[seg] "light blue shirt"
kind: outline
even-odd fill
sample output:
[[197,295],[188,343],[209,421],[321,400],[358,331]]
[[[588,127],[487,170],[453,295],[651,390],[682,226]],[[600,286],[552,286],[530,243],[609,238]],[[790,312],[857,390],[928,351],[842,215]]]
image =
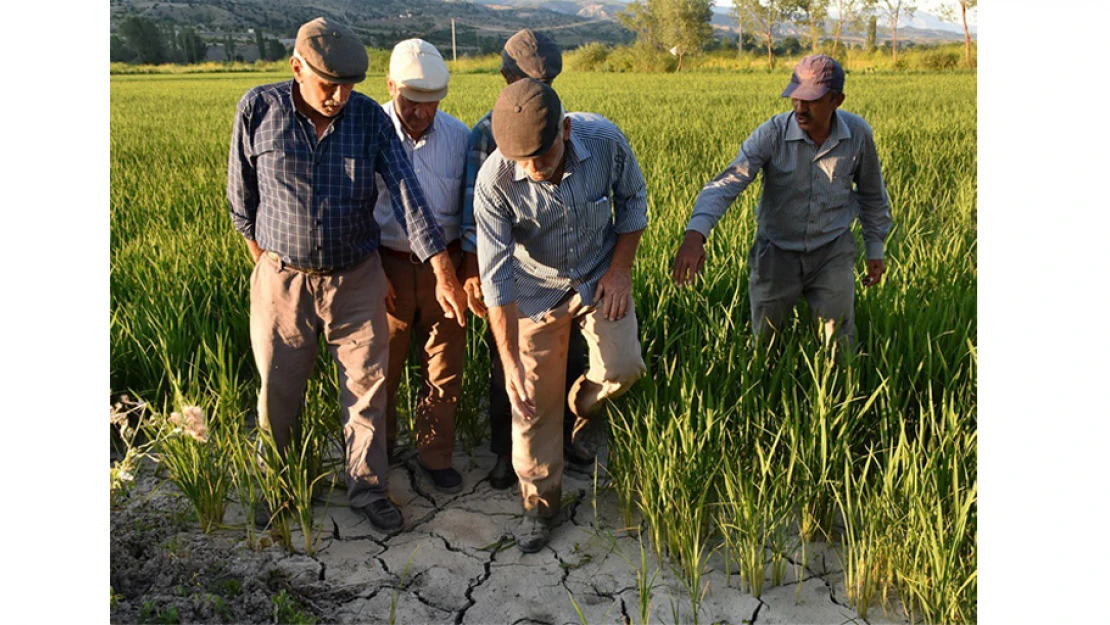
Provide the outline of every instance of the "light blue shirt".
[[834,115],[830,136],[819,148],[798,125],[793,112],[777,115],[761,125],[744,141],[737,156],[722,173],[706,184],[697,198],[687,229],[697,231],[706,237],[741,192],[763,171],[762,190],[756,213],[758,235],[786,251],[807,252],[830,243],[851,227],[853,219],[860,218],[867,259],[883,259],[885,241],[892,224],[889,203],[870,126],[859,116],[838,109]]
[[610,265],[618,234],[640,231],[647,227],[646,187],[642,172],[626,138],[615,125],[597,114],[570,113],[571,129],[563,176],[559,184],[532,181],[520,166],[495,150],[480,169],[475,186],[474,212],[477,227],[479,264],[485,303],[493,308],[516,302],[520,312],[537,321],[571,292],[577,292],[585,305],[592,305],[597,282]]
[[[413,141],[402,126],[391,101],[381,107],[393,124],[394,130],[407,156],[436,222],[443,233],[444,241],[449,243],[459,238],[461,233],[463,188],[469,129],[464,123],[442,111],[438,111],[432,123],[417,141]],[[375,218],[381,230],[381,246],[404,252],[410,251],[410,242],[392,208],[389,194],[385,192],[386,187],[379,182],[379,193],[374,211]]]

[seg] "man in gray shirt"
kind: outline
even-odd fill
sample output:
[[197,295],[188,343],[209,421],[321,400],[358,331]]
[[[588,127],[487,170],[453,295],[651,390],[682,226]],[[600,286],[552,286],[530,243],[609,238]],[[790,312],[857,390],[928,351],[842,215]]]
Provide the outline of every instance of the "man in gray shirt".
[[558,96],[550,86],[529,77],[504,88],[493,110],[492,127],[498,147],[483,165],[475,186],[475,215],[478,231],[478,253],[483,295],[504,368],[505,384],[512,407],[512,461],[520,483],[524,516],[515,538],[523,552],[536,552],[546,544],[552,520],[560,510],[563,461],[563,404],[567,399],[565,374],[571,324],[579,326],[589,351],[589,369],[573,383],[568,402],[581,423],[600,418],[606,400],[621,396],[645,371],[631,291],[631,269],[647,217],[646,188],[642,173],[626,139],[616,126],[598,115],[577,113],[565,116]]
[[877,285],[885,271],[884,242],[893,222],[870,126],[859,116],[837,109],[844,101],[844,71],[834,59],[825,55],[811,55],[800,60],[782,97],[790,97],[794,110],[777,115],[758,127],[743,143],[736,159],[719,175],[706,184],[696,200],[692,216],[674,262],[673,277],[676,286],[686,286],[702,269],[706,260],[704,244],[708,234],[738,196],[762,170],[762,193],[757,209],[757,234],[749,256],[750,275],[749,286],[753,331],[757,337],[779,327],[800,296],[806,297],[815,318],[822,319],[826,342],[835,336],[845,338],[849,347],[854,341],[854,266],[857,246],[850,227],[857,215],[861,224],[868,270],[862,281],[865,286]]

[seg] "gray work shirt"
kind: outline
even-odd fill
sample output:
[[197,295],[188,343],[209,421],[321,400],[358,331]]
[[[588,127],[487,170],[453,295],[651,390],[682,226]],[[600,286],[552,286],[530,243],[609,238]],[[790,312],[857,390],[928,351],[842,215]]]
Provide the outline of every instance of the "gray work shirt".
[[481,167],[475,186],[475,219],[477,227],[479,265],[485,303],[493,308],[516,302],[521,313],[537,321],[572,291],[579,293],[585,305],[592,305],[597,282],[610,266],[618,234],[640,231],[647,227],[646,187],[642,172],[626,138],[615,125],[597,114],[570,113],[571,131],[563,177],[559,185],[532,181],[521,167],[495,150]]
[[806,252],[830,243],[847,230],[858,214],[868,259],[883,259],[885,239],[892,225],[889,203],[870,126],[858,115],[839,110],[834,113],[830,135],[819,148],[798,125],[793,111],[777,115],[761,125],[744,141],[736,158],[722,173],[706,184],[697,198],[687,229],[697,231],[706,237],[734,201],[762,169],[762,192],[756,212],[758,235],[784,250]]

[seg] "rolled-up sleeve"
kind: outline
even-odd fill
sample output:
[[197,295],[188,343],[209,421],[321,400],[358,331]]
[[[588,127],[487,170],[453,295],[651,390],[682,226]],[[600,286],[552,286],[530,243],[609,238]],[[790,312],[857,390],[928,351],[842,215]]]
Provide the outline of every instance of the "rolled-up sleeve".
[[234,227],[245,239],[253,241],[255,220],[259,203],[259,194],[256,169],[251,149],[252,107],[253,98],[248,93],[239,102],[233,127],[228,163],[228,173],[227,196],[230,214]]
[[479,179],[475,189],[475,219],[477,226],[478,256],[484,303],[491,307],[505,306],[516,301],[515,283],[513,273],[513,257],[515,246],[512,230],[513,222],[511,212],[501,200],[490,186]]
[[881,260],[884,256],[885,241],[893,225],[888,196],[882,176],[880,162],[869,127],[863,135],[863,143],[860,156],[860,163],[855,176],[857,198],[860,210],[859,215],[867,260]]
[[375,160],[377,173],[381,176],[389,191],[394,214],[408,236],[413,251],[422,262],[446,249],[443,233],[436,222],[420,185],[412,169],[411,163],[394,131],[393,126],[382,110],[378,106],[378,154]]
[[725,170],[705,185],[695,201],[692,217],[688,222],[687,229],[699,232],[707,239],[711,230],[724,215],[735,200],[752,182],[766,163],[772,156],[780,135],[772,122],[768,121],[758,127],[742,144],[738,154]]
[[648,226],[646,185],[641,169],[626,137],[618,131],[619,138],[616,144],[614,163],[615,171],[613,190],[614,208],[614,229],[616,233],[622,234],[644,230]]

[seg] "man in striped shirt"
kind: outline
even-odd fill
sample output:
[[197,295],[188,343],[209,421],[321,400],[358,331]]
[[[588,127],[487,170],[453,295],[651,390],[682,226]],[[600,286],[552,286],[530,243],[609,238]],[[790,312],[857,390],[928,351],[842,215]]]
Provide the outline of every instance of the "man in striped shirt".
[[631,291],[631,267],[648,216],[644,178],[625,136],[609,121],[594,114],[564,115],[560,100],[550,86],[530,78],[513,83],[502,91],[493,110],[492,127],[498,146],[479,173],[475,191],[475,214],[478,230],[478,251],[483,293],[505,373],[505,384],[513,409],[513,464],[520,481],[524,518],[515,533],[518,546],[524,552],[536,552],[544,546],[561,503],[563,412],[567,350],[571,324],[579,326],[589,350],[589,370],[574,382],[568,399],[580,423],[601,418],[606,400],[620,396],[645,372]]
[[[485,312],[477,261],[477,232],[474,220],[474,188],[478,174],[487,158],[497,147],[492,130],[492,109],[476,123],[469,136],[462,224],[462,245],[467,266],[463,282],[472,312],[484,316]],[[490,354],[489,417],[491,450],[497,457],[488,478],[492,488],[505,489],[518,482],[511,462],[512,440],[512,408],[504,384],[504,372],[491,328],[485,335]],[[562,64],[561,50],[552,39],[531,29],[522,29],[507,40],[503,48],[501,73],[508,85],[525,78],[533,78],[550,85],[561,72]],[[564,458],[574,466],[587,466],[592,464],[601,434],[595,428],[573,429],[577,418],[567,403],[564,407]],[[581,376],[585,368],[585,347],[580,330],[572,324],[569,342],[566,377],[568,386]]]
[[[418,455],[417,463],[438,491],[452,493],[462,489],[462,475],[450,465],[454,448],[456,407],[461,394],[467,334],[459,319],[448,318],[435,299],[436,279],[431,267],[414,255],[409,239],[395,213],[387,187],[380,185],[375,217],[381,229],[382,265],[391,287],[388,301],[390,342],[387,381],[387,428],[390,453],[395,447],[397,411],[397,393],[413,339],[418,343],[420,378],[416,408],[414,437]],[[449,72],[438,50],[425,40],[411,39],[398,43],[392,51],[387,82],[391,100],[383,108],[409,160],[447,245],[452,264],[456,271],[462,266],[462,254],[459,243],[463,178],[469,129],[465,124],[437,108],[448,92]]]
[[878,284],[884,272],[884,242],[893,222],[871,128],[861,117],[838,109],[844,100],[844,71],[834,59],[825,55],[811,55],[800,60],[782,97],[791,97],[792,111],[771,117],[744,141],[736,158],[722,173],[705,185],[699,195],[672,270],[676,286],[686,286],[702,269],[706,260],[704,245],[710,231],[738,196],[763,171],[762,194],[756,211],[757,233],[749,257],[749,291],[753,332],[758,337],[780,327],[800,296],[807,298],[814,318],[820,318],[827,343],[839,336],[842,356],[854,341],[854,266],[857,248],[851,226],[857,215],[862,226],[867,272],[861,283],[866,287]]
[[431,264],[436,280],[436,298],[446,315],[463,320],[466,297],[456,278],[443,237],[390,120],[373,100],[351,89],[364,78],[369,63],[365,47],[351,29],[321,17],[300,27],[291,61],[292,81],[251,88],[238,104],[229,155],[228,196],[232,221],[245,240],[255,264],[251,277],[250,318],[252,348],[261,379],[258,413],[260,428],[271,433],[279,452],[284,453],[300,415],[306,385],[316,361],[318,336],[322,333],[339,368],[340,400],[345,415],[346,471],[349,505],[382,531],[396,532],[404,525],[400,511],[388,500],[385,378],[388,359],[387,283],[378,253],[379,231],[373,216],[379,181],[388,189],[394,214],[406,233],[417,257]]

